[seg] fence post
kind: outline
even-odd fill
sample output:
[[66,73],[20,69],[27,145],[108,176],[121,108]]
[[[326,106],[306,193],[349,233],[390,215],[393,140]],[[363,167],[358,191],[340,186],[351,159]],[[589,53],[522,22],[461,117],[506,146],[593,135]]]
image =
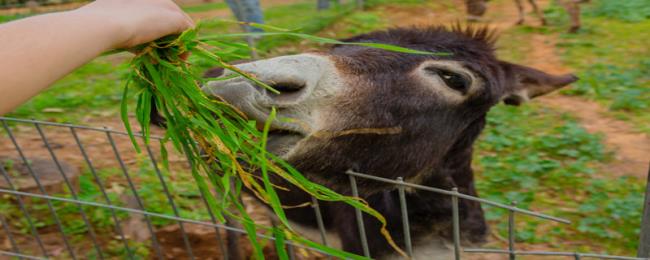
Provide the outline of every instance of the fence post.
[[452,190],[453,194],[451,198],[452,200],[452,223],[454,246],[454,252],[455,260],[461,260],[460,252],[461,248],[460,241],[460,224],[459,205],[458,190],[455,186]]
[[[411,257],[413,256],[412,243],[411,245],[410,225],[408,217],[408,212],[406,199],[405,194],[405,189],[403,185],[398,185],[398,191],[400,203],[401,212],[403,228],[405,245],[407,250],[408,256]],[[398,176],[397,181],[403,184],[403,178]]]
[[649,166],[648,175],[645,196],[644,205],[644,209],[642,217],[641,226],[640,241],[637,256],[640,257],[650,258],[650,168]]
[[[515,260],[516,256],[514,252],[515,250],[515,213],[513,210],[509,210],[508,225],[508,243],[509,259],[511,260]],[[516,207],[516,201],[514,201],[510,204],[514,207]]]
[[[360,238],[362,245],[364,256],[370,258],[370,253],[366,235],[362,212],[359,208],[355,208],[355,212],[358,228],[360,234]],[[352,196],[355,197],[359,197],[357,185],[355,178],[353,175],[349,175],[352,191]]]

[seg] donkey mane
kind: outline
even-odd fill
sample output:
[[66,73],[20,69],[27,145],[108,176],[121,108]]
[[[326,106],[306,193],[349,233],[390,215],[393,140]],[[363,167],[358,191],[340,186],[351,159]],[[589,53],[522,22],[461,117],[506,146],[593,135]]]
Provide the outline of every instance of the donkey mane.
[[[473,25],[463,25],[458,23],[448,26],[444,25],[428,26],[417,26],[393,28],[381,31],[376,31],[343,39],[340,41],[347,42],[378,42],[403,44],[408,43],[415,45],[425,43],[433,39],[438,40],[441,38],[447,38],[459,41],[464,45],[471,41],[473,45],[478,43],[492,49],[488,51],[493,51],[498,38],[498,31],[487,25],[483,26]],[[340,47],[343,45],[334,45],[334,48]]]

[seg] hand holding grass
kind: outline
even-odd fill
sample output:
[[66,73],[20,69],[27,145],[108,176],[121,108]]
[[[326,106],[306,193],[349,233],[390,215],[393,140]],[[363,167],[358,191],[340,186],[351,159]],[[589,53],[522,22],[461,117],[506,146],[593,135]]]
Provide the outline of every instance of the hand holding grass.
[[106,51],[118,48],[129,48],[171,34],[179,33],[193,26],[192,20],[171,0],[99,0],[75,10],[36,16],[0,25],[0,42],[4,43],[0,51],[0,115],[6,113],[46,88],[57,80]]

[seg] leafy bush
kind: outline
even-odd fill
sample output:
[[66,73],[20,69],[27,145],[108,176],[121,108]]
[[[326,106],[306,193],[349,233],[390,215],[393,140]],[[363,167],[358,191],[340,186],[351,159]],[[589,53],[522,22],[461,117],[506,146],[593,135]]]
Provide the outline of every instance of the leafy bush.
[[650,60],[644,60],[632,69],[614,65],[597,63],[587,67],[580,75],[581,80],[576,83],[572,88],[563,91],[563,93],[573,95],[583,95],[592,96],[598,99],[611,100],[610,109],[617,110],[638,111],[650,108],[650,89],[646,86],[650,81]]
[[[588,133],[574,121],[565,117],[563,122],[553,122],[552,116],[553,112],[526,107],[512,107],[500,106],[493,109],[488,118],[488,124],[479,145],[482,156],[477,159],[482,169],[482,179],[478,184],[483,195],[491,199],[517,201],[522,207],[528,207],[535,197],[535,193],[546,188],[545,186],[564,187],[571,187],[581,180],[580,177],[586,177],[594,171],[588,167],[588,163],[603,160],[606,156],[599,137]],[[523,125],[519,122],[529,122]]]
[[588,8],[586,14],[594,16],[613,18],[629,22],[638,22],[650,18],[650,0],[598,0],[593,3],[593,8]]
[[27,17],[27,15],[17,14],[13,15],[0,15],[0,23],[3,23],[19,19],[26,17]]
[[[561,241],[582,239],[591,243],[584,251],[606,249],[609,253],[628,254],[636,249],[637,239],[639,231],[642,202],[643,185],[638,179],[628,178],[615,179],[604,178],[598,165],[609,157],[598,135],[590,134],[573,119],[555,111],[529,104],[521,107],[497,106],[489,114],[486,128],[478,143],[476,163],[479,167],[476,184],[479,194],[485,198],[501,202],[516,201],[519,207],[528,208],[569,219],[573,224],[559,226],[551,222],[524,216],[517,216],[517,242],[557,244]],[[486,207],[486,215],[498,233],[507,236],[507,211]],[[570,246],[567,250],[576,250]]]
[[[639,231],[643,201],[643,195],[644,188],[642,184],[636,180],[627,178],[615,180],[594,180],[586,187],[588,195],[586,199],[579,209],[584,217],[578,221],[578,230],[586,234],[595,236],[604,239],[620,239],[629,241],[625,244],[630,248],[636,247],[636,240],[631,238],[635,238],[639,236]],[[618,196],[612,198],[611,194],[617,194]]]

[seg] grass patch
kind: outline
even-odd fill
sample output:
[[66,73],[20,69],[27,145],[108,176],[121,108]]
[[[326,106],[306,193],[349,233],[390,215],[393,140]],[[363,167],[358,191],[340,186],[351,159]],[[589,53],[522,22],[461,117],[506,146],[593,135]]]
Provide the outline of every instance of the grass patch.
[[[642,195],[644,188],[641,181],[632,178],[604,179],[604,173],[599,171],[600,161],[606,161],[609,156],[605,151],[599,136],[590,134],[569,116],[533,104],[522,107],[497,106],[489,114],[487,127],[478,144],[478,151],[475,162],[479,165],[477,188],[483,198],[499,201],[516,201],[518,206],[569,219],[573,222],[570,226],[524,216],[518,217],[516,241],[526,243],[547,243],[561,250],[575,250],[603,252],[614,254],[632,255],[636,250],[642,207]],[[487,209],[487,217],[500,235],[507,236],[507,211]],[[578,247],[574,244],[564,246],[566,241],[581,241]]]
[[[339,6],[335,5],[326,10],[317,11],[313,2],[292,5],[272,7],[265,13],[265,17],[275,17],[272,24],[277,27],[292,29],[301,33],[314,34],[324,29],[342,17],[349,14],[354,10],[351,4]],[[259,43],[258,48],[264,52],[268,53],[275,48],[297,41],[296,37],[282,36],[276,37],[268,37],[264,39]],[[295,13],[300,13],[300,16],[296,16]]]
[[[632,123],[638,131],[650,133],[650,116],[647,112],[650,106],[650,51],[647,47],[647,41],[650,37],[650,19],[636,19],[632,22],[621,17],[640,17],[633,15],[611,13],[619,18],[601,14],[601,10],[609,10],[610,6],[627,5],[633,5],[643,1],[608,1],[602,0],[585,9],[583,17],[583,29],[577,34],[561,34],[558,46],[561,50],[561,55],[564,62],[574,68],[581,80],[576,83],[573,88],[561,91],[565,94],[582,96],[596,101],[609,108],[612,115],[620,119],[626,120]],[[633,10],[628,7],[618,10],[625,13],[634,12],[645,13],[644,8]],[[564,18],[558,17],[555,22]]]
[[617,0],[597,0],[593,2],[592,8],[588,8],[585,13],[590,16],[613,18],[623,21],[630,22],[640,22],[650,18],[650,3],[646,0],[627,0],[623,1]]
[[228,8],[228,5],[224,2],[217,2],[215,3],[207,3],[198,5],[186,6],[182,7],[182,10],[188,13],[204,12],[209,11],[223,9]]
[[[611,156],[604,150],[600,137],[588,133],[571,117],[551,109],[545,108],[533,102],[521,107],[496,106],[489,114],[488,125],[477,146],[476,165],[479,165],[477,187],[482,197],[502,201],[517,201],[521,206],[572,220],[572,225],[555,224],[551,222],[518,215],[516,240],[521,243],[543,243],[556,250],[595,252],[622,255],[634,255],[638,241],[642,204],[643,180],[631,178],[614,178],[601,167]],[[621,95],[626,92],[647,88],[647,74],[644,63],[648,53],[644,39],[647,39],[646,22],[628,23],[607,18],[587,16],[583,22],[584,29],[577,35],[562,34],[559,44],[564,62],[575,68],[581,79],[563,93],[578,95],[593,99],[611,108],[614,115],[625,116],[640,128],[649,124],[650,118],[642,112],[648,99],[635,94]],[[532,34],[550,34],[563,33],[568,19],[562,7],[553,6],[545,11],[552,25],[546,28],[516,27],[503,33],[498,44],[498,56],[508,61],[523,62],[534,46],[526,43]],[[487,215],[499,235],[507,237],[507,211],[487,209]]]
[[116,65],[102,59],[98,59],[85,65],[58,82],[53,86],[35,97],[9,114],[10,117],[33,118],[63,122],[69,121],[76,122],[87,116],[106,116],[115,114],[118,110],[117,105],[121,99],[121,89],[120,85],[124,78],[128,65]]
[[11,21],[27,17],[30,15],[20,14],[16,14],[14,15],[0,15],[0,23],[10,22]]

